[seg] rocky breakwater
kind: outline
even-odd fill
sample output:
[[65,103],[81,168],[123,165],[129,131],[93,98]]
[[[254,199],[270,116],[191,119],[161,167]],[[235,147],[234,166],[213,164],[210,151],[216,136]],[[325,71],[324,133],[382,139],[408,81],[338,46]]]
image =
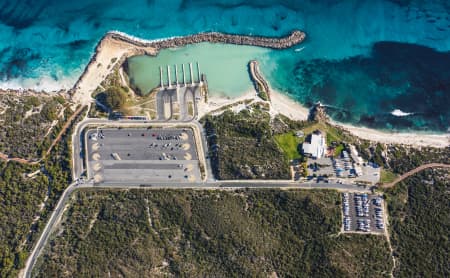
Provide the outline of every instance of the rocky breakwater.
[[205,42],[214,43],[220,43],[242,45],[246,45],[277,49],[283,49],[291,47],[302,42],[306,37],[306,33],[296,30],[284,37],[274,37],[252,36],[229,34],[214,32],[209,32],[181,37],[176,37],[162,40],[148,41],[137,39],[119,32],[110,33],[108,34],[111,38],[129,43],[141,47],[151,47],[158,50],[168,48],[181,47],[185,45]]

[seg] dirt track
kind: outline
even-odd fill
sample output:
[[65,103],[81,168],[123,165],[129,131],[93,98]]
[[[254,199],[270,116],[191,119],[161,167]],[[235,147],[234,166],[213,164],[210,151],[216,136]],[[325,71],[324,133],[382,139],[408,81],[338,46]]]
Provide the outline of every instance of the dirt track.
[[430,168],[450,168],[450,164],[436,163],[428,163],[430,164],[425,164],[418,167],[405,173],[399,177],[394,180],[394,181],[390,183],[382,184],[381,187],[387,188],[392,187],[399,182],[423,170]]
[[80,114],[84,107],[85,106],[80,106],[72,115],[66,122],[57,136],[52,142],[52,143],[48,149],[43,157],[37,160],[29,160],[21,158],[16,158],[18,157],[11,158],[7,155],[3,153],[0,153],[0,159],[8,161],[15,161],[23,164],[27,164],[31,165],[39,163],[43,159],[49,154],[54,147],[61,139],[63,135],[69,127],[74,119]]

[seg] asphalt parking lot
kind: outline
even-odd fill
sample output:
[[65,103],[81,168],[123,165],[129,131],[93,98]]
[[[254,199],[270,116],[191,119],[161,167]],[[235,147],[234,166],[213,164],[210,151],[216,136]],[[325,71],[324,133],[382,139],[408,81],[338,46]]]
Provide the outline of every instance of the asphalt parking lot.
[[343,232],[351,232],[384,233],[386,225],[385,221],[383,205],[384,200],[378,195],[367,194],[363,193],[342,193],[343,203]]
[[[308,167],[308,175],[312,177],[315,173],[318,176],[325,176],[342,180],[355,183],[362,182],[373,184],[379,183],[380,175],[380,167],[373,167],[372,165],[366,164],[359,166],[354,166],[350,160],[345,160],[341,158],[327,158],[313,159],[309,158],[306,163],[312,167]],[[362,170],[359,176],[355,176],[355,172],[352,167],[358,167]],[[317,165],[317,168],[313,168],[314,165]]]
[[88,167],[89,177],[94,179],[95,183],[119,183],[123,184],[130,183],[137,183],[166,182],[170,183],[191,182],[196,182],[200,181],[199,163],[192,130],[180,128],[120,128],[110,128],[106,129],[93,129],[86,132]]

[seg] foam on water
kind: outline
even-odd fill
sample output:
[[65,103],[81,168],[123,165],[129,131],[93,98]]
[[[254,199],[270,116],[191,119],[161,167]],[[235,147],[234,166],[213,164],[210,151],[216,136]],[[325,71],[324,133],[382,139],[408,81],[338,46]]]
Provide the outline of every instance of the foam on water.
[[399,109],[396,109],[391,112],[391,113],[393,116],[402,117],[413,115],[414,113],[403,112],[403,111]]
[[69,76],[56,80],[49,76],[42,76],[38,78],[16,78],[0,82],[0,89],[9,89],[18,90],[31,89],[39,92],[43,91],[48,92],[56,92],[62,89],[66,90],[71,89],[78,78],[79,74],[75,75]]

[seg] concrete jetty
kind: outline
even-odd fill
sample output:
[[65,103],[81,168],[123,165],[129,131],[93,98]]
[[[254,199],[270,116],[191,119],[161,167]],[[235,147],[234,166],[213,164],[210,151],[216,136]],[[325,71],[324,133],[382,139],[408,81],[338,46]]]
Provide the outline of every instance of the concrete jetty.
[[171,66],[167,65],[168,80],[168,87],[171,88],[172,87],[171,80],[170,71],[170,67]]
[[[160,88],[163,89],[167,88],[168,89],[184,87],[190,86],[201,85],[203,84],[202,75],[200,71],[200,67],[198,62],[196,62],[198,68],[194,69],[193,63],[188,63],[188,79],[190,76],[190,80],[191,81],[187,82],[186,75],[186,71],[185,64],[181,64],[182,68],[182,76],[183,80],[181,81],[179,77],[178,68],[178,64],[172,65],[168,65],[165,67],[159,67],[160,75]],[[170,71],[174,69],[175,77],[173,76],[173,72]],[[196,79],[196,73],[199,76]],[[167,69],[167,73],[165,72]]]
[[191,84],[194,85],[194,79],[193,74],[192,63],[189,63],[190,73],[191,80]]
[[200,66],[198,61],[197,63],[197,67],[198,81],[201,85],[202,83],[200,70]]
[[162,67],[159,67],[160,73],[160,87],[163,88],[164,88],[163,77]]
[[177,64],[175,64],[175,72],[176,82],[176,86],[179,87],[178,77],[178,73]]

